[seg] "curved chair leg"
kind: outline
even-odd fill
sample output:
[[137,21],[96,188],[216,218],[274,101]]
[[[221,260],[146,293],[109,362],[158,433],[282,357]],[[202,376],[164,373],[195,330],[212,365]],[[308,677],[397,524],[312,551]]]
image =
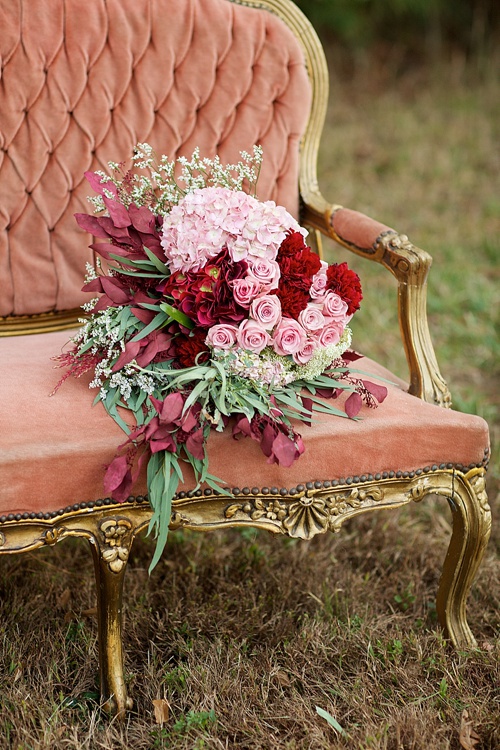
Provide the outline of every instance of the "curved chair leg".
[[446,634],[457,648],[468,648],[477,646],[466,619],[466,600],[473,580],[482,560],[491,530],[491,513],[485,488],[484,469],[473,469],[465,475],[455,473],[450,490],[438,492],[446,495],[453,513],[453,528],[451,540],[444,563],[441,580],[437,596],[437,612],[439,620]]
[[97,589],[98,615],[99,662],[100,678],[101,702],[105,710],[121,719],[132,706],[132,700],[128,697],[123,670],[122,617],[122,605],[123,583],[128,557],[133,540],[132,523],[127,518],[107,516],[99,522],[96,536],[90,539],[93,556]]

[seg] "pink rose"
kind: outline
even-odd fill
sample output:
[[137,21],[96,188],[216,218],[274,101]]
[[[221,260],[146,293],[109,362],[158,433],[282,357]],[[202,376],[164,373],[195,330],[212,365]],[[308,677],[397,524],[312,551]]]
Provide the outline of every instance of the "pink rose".
[[296,321],[290,318],[283,318],[275,332],[273,338],[273,346],[276,353],[280,355],[284,355],[293,354],[301,349],[305,345],[307,338],[306,330]]
[[281,319],[281,304],[279,298],[275,295],[264,295],[252,301],[250,308],[250,316],[256,321],[266,330],[271,330],[274,326],[278,324]]
[[259,282],[261,286],[261,290],[269,291],[278,287],[280,276],[280,267],[277,261],[266,258],[254,258],[248,257],[247,262],[249,263],[248,276]]
[[[325,268],[323,266],[313,277],[311,286],[309,292],[311,299],[312,299],[318,302],[323,300],[325,296],[327,288],[327,281],[328,281]],[[322,261],[322,265],[324,262]]]
[[303,347],[292,355],[293,360],[298,364],[306,364],[311,358],[318,345],[315,340],[309,339]]
[[323,301],[323,311],[326,317],[330,317],[346,326],[349,317],[347,314],[348,306],[346,302],[337,294],[329,289]]
[[205,341],[206,344],[211,347],[226,350],[232,348],[236,342],[237,339],[238,327],[228,324],[218,324],[211,327],[208,331]]
[[344,326],[337,321],[331,320],[317,335],[317,339],[320,345],[324,347],[338,343],[344,331]]
[[267,331],[263,328],[261,324],[255,321],[249,319],[242,322],[238,328],[237,339],[240,346],[244,349],[259,354],[270,342],[270,337]]
[[252,301],[260,292],[260,283],[251,277],[235,279],[231,284],[235,301],[242,307],[249,308]]
[[319,306],[312,303],[309,303],[305,309],[300,312],[298,319],[300,323],[304,328],[305,330],[310,332],[319,330],[325,326],[325,318]]

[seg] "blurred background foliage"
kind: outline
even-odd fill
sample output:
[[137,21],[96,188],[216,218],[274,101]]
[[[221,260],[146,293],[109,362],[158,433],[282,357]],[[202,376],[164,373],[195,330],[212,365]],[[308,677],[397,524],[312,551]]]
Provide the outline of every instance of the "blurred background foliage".
[[426,63],[457,55],[475,63],[486,65],[500,40],[500,2],[496,0],[296,0],[297,4],[309,18],[322,37],[323,41],[339,45],[347,55],[348,60],[354,62],[370,53],[374,53],[383,61],[389,57],[404,70],[416,63]]

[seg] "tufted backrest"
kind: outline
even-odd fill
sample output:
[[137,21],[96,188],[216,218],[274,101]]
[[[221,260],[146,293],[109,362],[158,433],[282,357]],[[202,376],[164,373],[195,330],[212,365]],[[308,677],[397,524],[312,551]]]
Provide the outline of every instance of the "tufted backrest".
[[300,43],[280,18],[270,12],[221,0],[52,0],[0,0],[0,316],[23,315],[75,308],[87,300],[81,289],[91,238],[76,226],[73,213],[91,210],[86,198],[91,191],[83,175],[86,170],[105,169],[107,161],[127,161],[136,142],[148,141],[158,154],[189,155],[197,145],[203,155],[219,154],[224,162],[238,160],[239,151],[260,143],[264,149],[264,167],[259,183],[259,198],[276,200],[297,215],[299,142],[305,128],[310,108],[310,86]]

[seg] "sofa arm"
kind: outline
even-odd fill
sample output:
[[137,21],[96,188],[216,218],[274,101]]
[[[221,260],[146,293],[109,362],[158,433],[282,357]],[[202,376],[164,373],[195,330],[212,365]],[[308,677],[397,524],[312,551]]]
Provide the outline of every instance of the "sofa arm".
[[440,374],[429,330],[426,311],[427,277],[432,261],[431,255],[410,243],[407,236],[359,212],[336,205],[322,204],[316,200],[312,206],[304,205],[302,218],[305,224],[323,233],[353,252],[383,265],[395,276],[398,282],[398,305],[400,329],[409,369],[410,379],[409,392],[429,402],[447,407],[451,407],[451,397],[446,383]]

